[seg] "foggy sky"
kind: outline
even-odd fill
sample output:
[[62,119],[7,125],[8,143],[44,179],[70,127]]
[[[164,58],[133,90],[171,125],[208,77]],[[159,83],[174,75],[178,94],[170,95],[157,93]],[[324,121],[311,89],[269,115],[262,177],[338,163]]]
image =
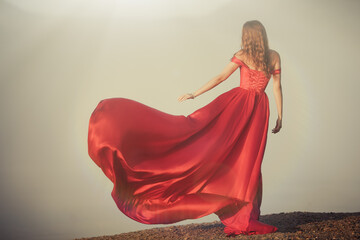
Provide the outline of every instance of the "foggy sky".
[[[354,212],[360,210],[360,179],[359,120],[360,114],[359,79],[357,71],[359,67],[360,41],[359,16],[360,2],[353,0],[344,1],[324,0],[313,1],[259,0],[246,1],[238,0],[189,0],[185,1],[135,0],[118,1],[114,0],[51,0],[2,0],[0,4],[0,46],[1,166],[0,170],[1,204],[1,233],[11,239],[66,239],[114,234],[162,226],[137,223],[120,212],[111,196],[112,184],[87,154],[87,132],[90,115],[101,99],[113,97],[129,98],[171,114],[186,115],[207,104],[221,94],[240,85],[239,70],[235,71],[226,81],[192,101],[177,102],[178,95],[196,90],[222,71],[234,53],[240,49],[242,25],[247,21],[256,19],[262,22],[267,31],[270,47],[280,53],[282,65],[283,108],[283,127],[278,134],[272,134],[271,129],[275,127],[277,112],[271,80],[266,90],[270,103],[270,121],[268,137],[262,168],[263,184],[263,200],[260,214],[300,211],[325,212]],[[196,220],[188,220],[176,224],[183,224],[218,220],[215,214]]]

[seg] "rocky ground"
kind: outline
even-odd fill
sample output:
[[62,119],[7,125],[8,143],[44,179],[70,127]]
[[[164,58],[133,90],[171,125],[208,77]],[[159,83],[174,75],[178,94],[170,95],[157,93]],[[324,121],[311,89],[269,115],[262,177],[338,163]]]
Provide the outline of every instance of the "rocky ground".
[[219,221],[208,223],[166,227],[160,228],[156,228],[140,231],[125,233],[110,236],[102,236],[87,238],[75,239],[78,240],[115,240],[122,239],[126,240],[165,239],[173,240],[182,239],[180,240],[201,239],[207,240],[214,239],[219,240],[224,239],[228,240],[233,239],[293,239],[360,239],[360,212],[348,213],[341,213],[295,212],[284,213],[264,215],[260,216],[260,221],[278,227],[278,231],[274,233],[259,235],[238,235],[234,237],[227,237],[223,231],[224,225]]

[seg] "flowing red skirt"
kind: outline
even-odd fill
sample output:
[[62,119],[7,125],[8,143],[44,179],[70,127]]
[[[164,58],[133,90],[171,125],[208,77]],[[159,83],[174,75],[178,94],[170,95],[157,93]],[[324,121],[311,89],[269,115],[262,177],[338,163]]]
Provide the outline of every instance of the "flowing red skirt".
[[261,167],[267,139],[269,112],[269,101],[265,92],[258,92],[237,87],[222,94],[205,106],[186,116],[168,114],[133,100],[122,98],[111,98],[100,101],[90,117],[88,136],[88,154],[114,184],[111,195],[120,210],[129,217],[139,222],[147,224],[159,224],[172,223],[187,219],[196,219],[213,213],[217,214],[225,226],[225,231],[228,235],[237,234],[262,234],[277,231],[276,227],[259,222],[262,188]]

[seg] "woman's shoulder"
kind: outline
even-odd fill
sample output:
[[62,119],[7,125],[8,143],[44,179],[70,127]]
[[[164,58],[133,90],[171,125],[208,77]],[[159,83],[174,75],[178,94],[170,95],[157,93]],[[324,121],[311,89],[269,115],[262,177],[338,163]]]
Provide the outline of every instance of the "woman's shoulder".
[[269,49],[269,55],[272,60],[279,60],[280,59],[280,55],[277,51],[273,49]]
[[272,67],[273,70],[281,68],[281,62],[280,55],[276,50],[270,49],[269,48],[270,54],[269,52],[270,63]]
[[244,57],[244,53],[243,49],[241,49],[235,53],[234,56],[241,60],[245,60],[243,59]]

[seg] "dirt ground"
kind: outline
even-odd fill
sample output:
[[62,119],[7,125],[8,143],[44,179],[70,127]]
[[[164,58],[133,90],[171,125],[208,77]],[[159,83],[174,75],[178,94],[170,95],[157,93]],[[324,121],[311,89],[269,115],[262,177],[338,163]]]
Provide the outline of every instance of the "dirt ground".
[[281,213],[275,214],[261,215],[259,221],[278,227],[278,231],[274,233],[259,235],[238,235],[234,237],[227,237],[223,231],[224,225],[219,221],[209,223],[197,224],[192,224],[151,229],[114,235],[75,239],[76,240],[115,240],[122,239],[126,240],[165,239],[178,240],[202,239],[207,240],[214,239],[219,240],[224,239],[228,240],[233,239],[306,239],[360,239],[360,212],[349,213],[319,212],[298,212]]

